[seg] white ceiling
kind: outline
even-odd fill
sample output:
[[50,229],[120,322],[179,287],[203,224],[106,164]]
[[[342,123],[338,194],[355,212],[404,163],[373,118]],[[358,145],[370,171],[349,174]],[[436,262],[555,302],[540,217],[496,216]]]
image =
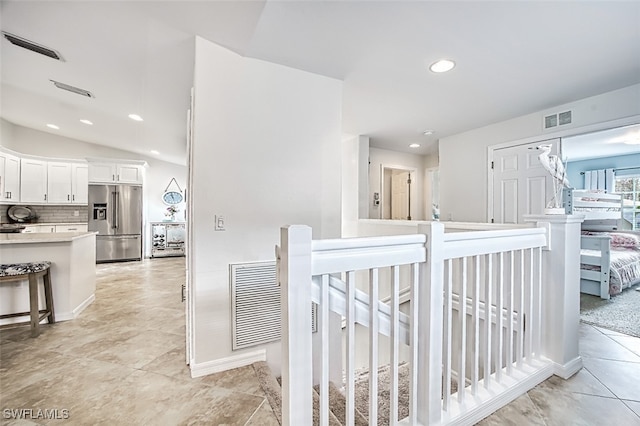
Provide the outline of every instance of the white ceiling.
[[[184,164],[186,147],[185,128],[193,70],[193,35],[199,35],[242,54],[343,80],[343,133],[370,136],[373,146],[409,152],[408,143],[419,142],[423,147],[410,152],[429,153],[435,150],[439,138],[616,89],[640,83],[640,1],[495,2],[375,1],[164,1],[117,2],[101,1],[1,1],[1,29],[60,51],[64,63],[13,46],[3,38],[1,44],[1,117],[15,124],[147,155],[150,150],[159,150],[161,159]],[[426,67],[443,56],[455,60],[458,66],[448,74],[433,74]],[[95,99],[89,99],[54,88],[50,78],[94,92]],[[146,120],[137,124],[126,117],[134,111]],[[96,123],[90,127],[78,122],[84,117]],[[56,123],[61,130],[48,130],[46,123]],[[426,128],[436,131],[431,137],[421,134]]]
[[564,160],[570,162],[590,159],[608,156],[617,156],[640,153],[640,124],[637,124],[573,136],[562,139],[562,150]]

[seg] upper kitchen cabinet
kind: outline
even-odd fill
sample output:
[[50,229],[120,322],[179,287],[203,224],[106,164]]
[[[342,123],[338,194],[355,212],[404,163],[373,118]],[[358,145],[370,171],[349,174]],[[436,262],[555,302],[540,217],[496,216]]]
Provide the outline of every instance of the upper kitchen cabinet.
[[0,201],[13,202],[18,202],[20,199],[20,158],[14,155],[0,151]]
[[88,200],[88,166],[86,163],[66,162],[53,162],[51,161],[47,163],[47,189],[47,199],[48,203],[59,204],[87,204]]
[[20,201],[28,203],[45,203],[48,201],[47,192],[47,162],[39,160],[27,158],[21,158],[20,177],[21,186],[20,197]]
[[116,183],[139,184],[143,184],[143,171],[144,169],[142,164],[116,163],[94,162],[89,162],[89,183]]

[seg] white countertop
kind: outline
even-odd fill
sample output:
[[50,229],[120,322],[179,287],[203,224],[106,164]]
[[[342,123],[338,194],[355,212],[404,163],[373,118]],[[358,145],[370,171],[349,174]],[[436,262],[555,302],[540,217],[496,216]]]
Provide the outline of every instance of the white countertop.
[[42,225],[46,226],[63,225],[86,225],[89,223],[87,222],[36,222],[32,223],[24,223],[20,225],[29,226],[37,226]]
[[6,233],[0,234],[0,245],[13,244],[38,243],[70,242],[77,239],[84,238],[96,235],[98,232],[58,232],[56,233]]

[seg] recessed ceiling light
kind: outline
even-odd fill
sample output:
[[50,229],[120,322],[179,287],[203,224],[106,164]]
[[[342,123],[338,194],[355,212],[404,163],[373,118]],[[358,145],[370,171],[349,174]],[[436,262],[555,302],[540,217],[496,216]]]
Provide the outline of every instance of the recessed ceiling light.
[[85,119],[81,119],[80,122],[85,124],[88,125],[94,125],[92,124],[94,123],[89,120]]
[[129,114],[128,117],[133,120],[136,121],[143,121],[143,118],[140,116],[136,114]]
[[426,136],[432,135],[435,132],[432,130],[426,130],[422,133]]
[[408,146],[411,148],[418,148],[422,145],[415,143],[413,143]]
[[160,153],[160,152],[156,150],[152,150],[149,152],[155,155],[159,155]]
[[46,126],[52,129],[58,130],[60,129],[59,126],[58,126],[54,124],[47,124]]
[[455,67],[455,62],[451,60],[447,59],[442,59],[437,61],[430,65],[430,70],[435,73],[441,73],[449,71]]

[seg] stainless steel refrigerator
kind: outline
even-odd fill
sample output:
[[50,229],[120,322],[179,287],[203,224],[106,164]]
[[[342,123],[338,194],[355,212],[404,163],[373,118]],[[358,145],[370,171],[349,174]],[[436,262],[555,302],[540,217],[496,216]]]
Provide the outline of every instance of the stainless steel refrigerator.
[[88,197],[89,207],[89,216],[88,227],[89,231],[99,232],[96,236],[96,259],[98,263],[131,260],[142,260],[142,186],[126,185],[90,184]]

